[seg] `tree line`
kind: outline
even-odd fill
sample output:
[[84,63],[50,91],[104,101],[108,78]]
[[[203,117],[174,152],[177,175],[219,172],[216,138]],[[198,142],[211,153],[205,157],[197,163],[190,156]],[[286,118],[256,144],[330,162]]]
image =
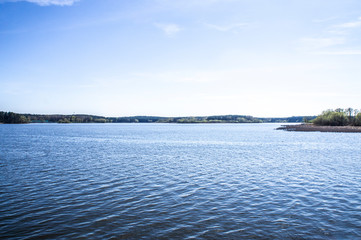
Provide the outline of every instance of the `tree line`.
[[299,116],[300,117],[277,118],[258,118],[247,115],[228,115],[206,116],[180,117],[168,117],[146,116],[118,117],[107,117],[91,115],[81,114],[66,115],[54,114],[49,115],[43,114],[21,114],[10,112],[0,112],[0,123],[185,123],[183,124],[190,123],[257,123],[286,122],[302,122],[303,118],[312,119],[316,116],[305,117]]
[[29,123],[263,123],[268,123],[277,122],[281,123],[290,122],[309,122],[316,125],[337,126],[361,126],[361,110],[350,108],[342,109],[341,107],[333,110],[331,109],[324,111],[318,116],[302,116],[283,118],[257,118],[246,115],[226,115],[195,117],[174,117],[174,118],[150,116],[118,117],[107,117],[81,114],[65,115],[53,114],[55,115],[33,114],[20,114],[12,112],[8,112],[0,111],[0,123],[16,124]]
[[324,111],[312,121],[311,122],[316,125],[327,126],[361,126],[361,111],[357,109],[349,108],[345,109],[339,108],[333,110],[331,109]]
[[16,124],[17,123],[29,123],[30,121],[30,119],[23,115],[11,112],[4,112],[0,111],[0,123]]
[[166,117],[144,116],[121,117],[115,118],[108,118],[111,122],[116,123],[276,123],[299,122],[303,122],[303,119],[306,118],[312,120],[317,116],[300,116],[281,118],[257,118],[252,116],[246,115],[217,115],[215,116],[202,116],[180,117]]
[[12,112],[6,112],[0,111],[0,123],[6,123],[13,124],[20,123],[18,124],[25,123],[104,123],[111,122],[111,120],[107,118],[101,116],[85,115],[61,115],[57,114],[53,115],[33,114],[20,114]]

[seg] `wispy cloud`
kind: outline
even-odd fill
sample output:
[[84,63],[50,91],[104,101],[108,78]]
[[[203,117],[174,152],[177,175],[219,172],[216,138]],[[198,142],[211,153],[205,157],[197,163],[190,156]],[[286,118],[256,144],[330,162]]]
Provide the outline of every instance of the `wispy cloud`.
[[212,29],[213,29],[224,32],[235,30],[237,30],[243,28],[249,24],[245,23],[234,23],[236,24],[222,25],[208,24],[204,24],[208,27]]
[[156,23],[155,26],[162,30],[168,37],[172,37],[176,35],[176,34],[182,30],[180,26],[176,24],[168,23],[169,24],[160,23]]
[[[322,55],[360,55],[359,46],[354,44],[356,39],[359,37],[354,34],[356,29],[361,27],[361,16],[357,20],[340,23],[332,25],[324,29],[324,34],[319,37],[308,37],[300,39],[299,43],[300,42],[302,46],[301,50],[305,50],[313,54]],[[341,47],[345,49],[341,49]]]
[[360,17],[357,19],[358,20],[341,23],[334,25],[330,26],[328,30],[328,33],[332,34],[341,35],[347,35],[351,32],[356,28],[361,27],[361,17]]
[[345,43],[345,39],[343,38],[339,38],[331,37],[329,38],[302,38],[300,41],[303,46],[308,49],[317,49],[335,46],[336,45],[340,45]]
[[357,21],[348,22],[340,24],[335,25],[332,27],[337,28],[354,28],[361,27],[361,17],[359,17]]
[[187,9],[195,7],[203,7],[212,6],[219,3],[222,4],[229,2],[234,2],[238,0],[192,0],[184,1],[164,0],[154,0],[156,3],[169,8],[183,9]]
[[314,54],[319,55],[361,55],[361,50],[344,50],[342,51],[326,51],[314,52]]
[[318,19],[314,19],[313,22],[318,23],[323,23],[336,20],[338,18],[336,17],[330,17],[328,18]]
[[42,6],[48,6],[52,5],[63,6],[70,6],[74,4],[76,2],[81,0],[2,0],[0,3],[3,2],[17,2],[24,1],[36,4]]

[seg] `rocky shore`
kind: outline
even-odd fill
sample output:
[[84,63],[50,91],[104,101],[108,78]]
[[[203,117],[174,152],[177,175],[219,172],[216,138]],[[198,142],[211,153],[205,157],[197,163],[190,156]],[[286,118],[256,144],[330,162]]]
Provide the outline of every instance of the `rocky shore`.
[[312,131],[323,132],[361,132],[361,127],[351,126],[320,126],[312,124],[301,124],[297,125],[283,125],[275,130],[295,131],[299,131],[308,132]]

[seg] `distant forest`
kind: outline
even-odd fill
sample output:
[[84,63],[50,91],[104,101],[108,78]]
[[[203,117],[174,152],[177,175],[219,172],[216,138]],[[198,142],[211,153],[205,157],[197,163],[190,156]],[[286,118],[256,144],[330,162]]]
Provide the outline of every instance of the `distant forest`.
[[6,112],[0,111],[0,123],[7,123],[11,124],[22,123],[273,123],[300,122],[309,121],[317,117],[315,116],[302,116],[283,118],[257,118],[245,115],[224,115],[212,116],[190,117],[174,117],[170,118],[166,117],[146,116],[120,117],[107,117],[81,114],[67,115],[62,115],[56,114],[52,115],[34,114],[21,114],[10,112]]

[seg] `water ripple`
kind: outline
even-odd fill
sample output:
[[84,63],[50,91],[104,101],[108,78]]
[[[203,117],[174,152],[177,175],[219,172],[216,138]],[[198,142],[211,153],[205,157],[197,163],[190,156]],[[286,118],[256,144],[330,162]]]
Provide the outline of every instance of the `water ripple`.
[[5,239],[251,239],[361,239],[361,158],[361,143],[357,134],[302,133],[273,131],[275,125],[247,125],[227,124],[223,125],[119,124],[109,125],[83,124],[58,125],[45,124],[41,125],[0,125],[0,238]]

